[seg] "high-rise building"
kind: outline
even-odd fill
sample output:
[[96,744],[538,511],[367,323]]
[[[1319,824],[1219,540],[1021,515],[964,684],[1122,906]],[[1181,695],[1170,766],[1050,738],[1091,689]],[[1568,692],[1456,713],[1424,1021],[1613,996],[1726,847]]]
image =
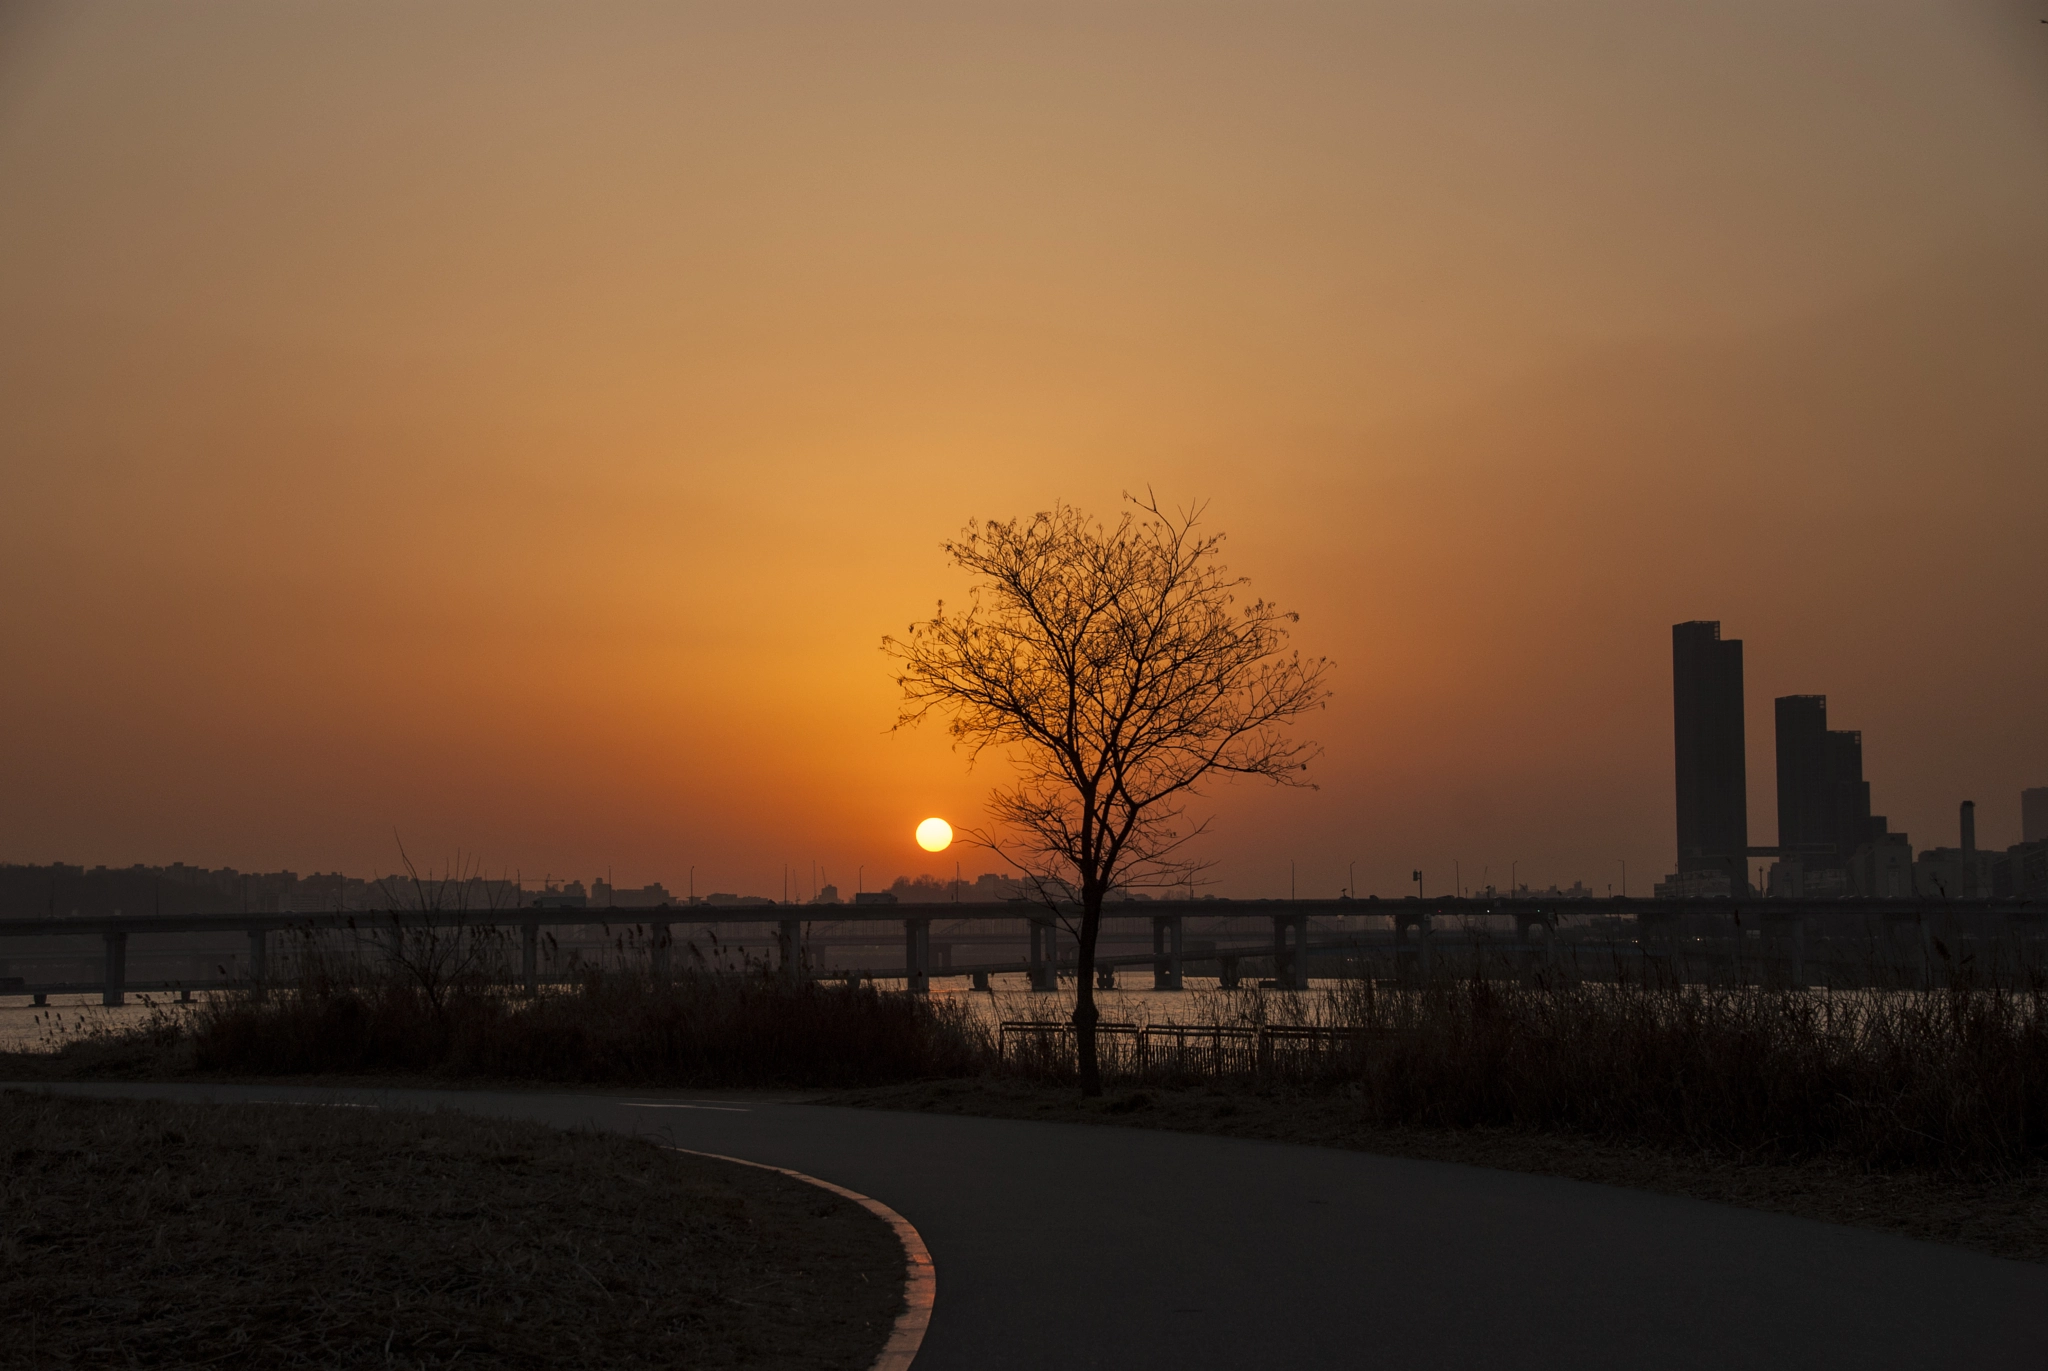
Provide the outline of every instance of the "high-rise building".
[[1808,868],[1840,868],[1863,845],[1884,836],[1883,823],[1872,819],[1870,789],[1862,774],[1861,735],[1854,730],[1830,730],[1827,726],[1825,695],[1794,695],[1775,700],[1778,819],[1778,846],[1783,857],[1799,857]]
[[1719,621],[1693,621],[1673,626],[1674,716],[1678,873],[1724,873],[1730,882],[1730,894],[1745,889],[1747,834],[1742,648],[1741,640],[1722,640]]
[[1785,856],[1831,846],[1830,804],[1825,800],[1829,767],[1825,695],[1797,695],[1778,698],[1774,703],[1778,845]]
[[2022,820],[2022,843],[2030,843],[2048,841],[2048,786],[2024,789],[2021,799]]

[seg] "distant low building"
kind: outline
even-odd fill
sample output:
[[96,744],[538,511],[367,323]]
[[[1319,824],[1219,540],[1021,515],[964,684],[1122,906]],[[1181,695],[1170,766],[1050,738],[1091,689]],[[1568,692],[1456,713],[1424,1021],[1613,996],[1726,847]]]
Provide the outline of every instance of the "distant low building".
[[1594,899],[1594,892],[1580,881],[1575,881],[1570,887],[1561,889],[1553,883],[1546,890],[1534,891],[1525,883],[1519,886],[1515,893],[1516,898],[1551,899]]
[[1998,898],[2048,898],[2048,838],[2012,846],[1989,861],[1989,895]]
[[1849,895],[1862,898],[1908,898],[1915,894],[1912,850],[1906,834],[1888,832],[1876,841],[1863,844],[1851,855],[1847,870]]
[[888,890],[902,903],[994,902],[1019,898],[1022,892],[1016,881],[993,873],[983,873],[971,881],[946,879],[929,875],[896,878]]
[[1929,849],[1920,854],[1913,866],[1914,894],[1937,899],[1973,899],[1987,897],[1991,892],[1991,854],[1946,847]]
[[590,903],[597,907],[632,908],[655,908],[683,903],[657,882],[637,889],[622,889],[613,887],[603,879],[592,882]]
[[1725,870],[1694,869],[1673,874],[1653,885],[1653,897],[1659,899],[1732,898],[1735,893],[1735,879]]
[[1851,882],[1846,868],[1825,857],[1818,860],[1803,856],[1795,855],[1780,858],[1772,863],[1766,876],[1766,894],[1774,898],[1807,899],[1844,898],[1852,893]]
[[1915,895],[1938,899],[1975,899],[1991,895],[1991,854],[1978,851],[1975,839],[1975,807],[1972,801],[1963,801],[1959,808],[1960,846],[1931,848],[1921,853],[1913,868]]

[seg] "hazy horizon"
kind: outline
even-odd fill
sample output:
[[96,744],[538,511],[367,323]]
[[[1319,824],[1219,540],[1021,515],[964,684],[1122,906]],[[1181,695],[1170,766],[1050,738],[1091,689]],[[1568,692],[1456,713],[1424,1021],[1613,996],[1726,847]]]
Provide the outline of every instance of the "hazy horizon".
[[784,868],[913,875],[996,869],[970,850],[922,855],[910,831],[927,814],[974,825],[999,764],[969,769],[938,729],[890,735],[896,697],[878,640],[962,591],[938,550],[970,518],[1023,516],[1063,499],[1110,518],[1124,490],[1202,502],[1255,591],[1302,612],[1295,643],[1338,662],[1313,792],[1219,787],[1210,849],[1221,894],[1334,896],[1354,861],[1364,893],[1507,880],[1647,891],[1674,866],[1669,625],[1706,617],[1745,642],[1750,843],[1775,841],[1770,699],[1824,692],[1832,727],[1860,729],[1875,808],[1921,847],[1955,843],[1957,802],[1976,800],[1981,846],[2018,842],[2020,789],[2048,783],[2048,258],[2048,26],[2017,4],[1580,4],[1547,6],[823,6],[13,6],[0,11],[0,482],[14,525],[0,552],[2,860],[388,872],[396,830],[419,860],[470,852],[490,871],[615,872],[615,883],[776,895]]

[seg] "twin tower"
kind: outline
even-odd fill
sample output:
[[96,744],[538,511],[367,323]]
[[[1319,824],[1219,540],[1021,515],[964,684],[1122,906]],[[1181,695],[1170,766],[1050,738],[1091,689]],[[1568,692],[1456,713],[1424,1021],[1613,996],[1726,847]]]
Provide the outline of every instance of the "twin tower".
[[1679,886],[1685,894],[1736,894],[1748,890],[1748,857],[1762,855],[1796,860],[1805,870],[1842,871],[1861,849],[1887,841],[1886,818],[1872,815],[1869,784],[1863,779],[1860,732],[1828,729],[1825,695],[1782,696],[1775,703],[1778,833],[1777,847],[1750,847],[1747,824],[1742,642],[1722,639],[1719,621],[1693,621],[1673,626],[1674,709]]

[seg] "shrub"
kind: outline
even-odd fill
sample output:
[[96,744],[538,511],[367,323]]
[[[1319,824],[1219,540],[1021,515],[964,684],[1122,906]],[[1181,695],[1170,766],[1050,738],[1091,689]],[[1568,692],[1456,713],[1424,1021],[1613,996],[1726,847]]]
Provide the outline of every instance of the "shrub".
[[202,1071],[269,1074],[390,1071],[540,1080],[711,1086],[850,1086],[965,1073],[981,1067],[985,1047],[970,1014],[955,1004],[819,982],[791,982],[763,972],[720,975],[694,970],[659,984],[645,973],[589,971],[575,988],[525,1001],[490,986],[442,985],[436,994],[396,979],[357,984],[316,981],[261,1001],[239,996],[212,1001],[195,1015],[190,1029],[193,1063]]

